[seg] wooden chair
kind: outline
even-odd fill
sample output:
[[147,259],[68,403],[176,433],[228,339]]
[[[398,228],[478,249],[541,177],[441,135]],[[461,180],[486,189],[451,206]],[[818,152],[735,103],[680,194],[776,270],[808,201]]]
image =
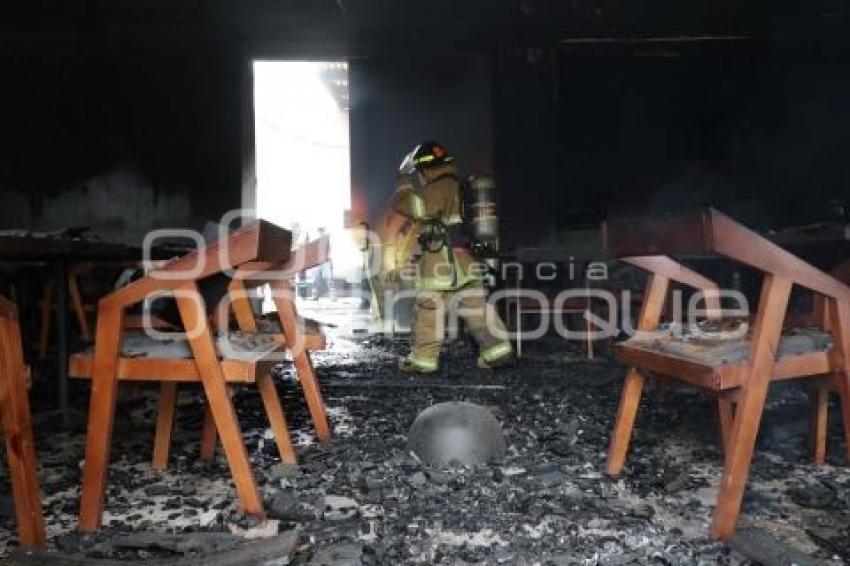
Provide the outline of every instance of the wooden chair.
[[[221,303],[218,315],[220,324],[227,326],[231,312],[240,331],[269,335],[291,354],[304,393],[319,442],[329,442],[331,434],[320,389],[310,357],[310,351],[324,349],[326,340],[319,326],[298,318],[295,303],[295,291],[290,281],[296,272],[315,267],[327,261],[328,237],[324,237],[295,248],[290,259],[282,264],[261,264],[245,265],[237,270],[228,288],[229,294]],[[153,463],[155,469],[161,470],[166,468],[173,424],[177,382],[163,382],[161,386]],[[270,285],[276,309],[276,320],[263,321],[260,325],[248,297],[248,291],[264,285]],[[214,457],[217,433],[211,409],[207,403],[201,440],[201,458],[208,460]],[[288,464],[295,464],[295,457],[293,452],[281,460]],[[270,381],[264,380],[257,384],[262,388],[275,386]],[[285,433],[285,424],[272,422],[273,430],[276,425],[283,428],[280,434]]]
[[593,328],[590,318],[586,315],[594,312],[594,302],[592,297],[573,297],[556,306],[554,298],[547,297],[547,301],[543,303],[531,297],[521,295],[522,290],[517,285],[517,295],[505,297],[506,326],[515,334],[515,344],[517,356],[522,358],[523,316],[533,314],[543,317],[548,317],[578,315],[582,317],[585,336],[583,344],[587,359],[594,359]]
[[[87,341],[91,339],[88,315],[90,305],[86,304],[80,290],[79,277],[92,269],[91,263],[75,263],[68,269],[68,294],[70,306],[74,313],[79,327],[80,338]],[[40,311],[39,339],[37,345],[38,355],[43,359],[47,354],[49,344],[52,316],[54,288],[54,281],[50,280],[44,286],[42,298],[39,305]]]
[[[642,390],[647,376],[693,385],[717,396],[726,457],[711,533],[716,538],[727,539],[734,534],[769,383],[773,381],[807,377],[815,394],[813,428],[816,461],[822,461],[826,422],[826,396],[829,386],[847,388],[850,383],[850,366],[846,360],[850,352],[850,288],[717,211],[710,209],[697,214],[673,218],[623,220],[605,223],[602,230],[606,252],[651,273],[637,326],[638,334],[614,347],[617,358],[629,366],[608,454],[607,474],[618,475],[623,467]],[[715,283],[666,256],[670,255],[721,256],[757,269],[765,276],[752,330],[742,348],[743,355],[725,357],[709,346],[659,341],[657,330],[661,309],[672,281],[704,291],[717,290]],[[782,331],[792,285],[798,285],[823,296],[829,314],[832,345],[807,351],[787,351]],[[716,298],[706,305],[708,318],[718,318],[720,305]],[[842,405],[846,416],[850,397],[844,395]]]
[[[285,431],[285,423],[277,394],[271,381],[270,370],[275,361],[268,359],[280,346],[275,342],[270,349],[250,353],[246,358],[220,357],[208,317],[209,313],[199,289],[199,282],[215,274],[232,273],[250,264],[281,264],[290,258],[291,233],[265,221],[255,221],[220,240],[172,261],[99,300],[94,353],[71,356],[68,372],[76,376],[91,376],[92,384],[80,510],[80,530],[87,532],[97,531],[101,523],[118,380],[172,382],[201,382],[234,480],[243,513],[263,517],[262,503],[243,442],[235,411],[228,392],[228,383],[257,383],[275,432]],[[164,293],[173,294],[187,335],[191,357],[124,355],[124,310],[150,296]],[[291,452],[291,444],[287,434],[277,434],[276,439],[283,459]]]
[[7,462],[9,467],[20,543],[26,547],[43,547],[45,543],[45,534],[40,492],[37,475],[37,462],[34,445],[28,396],[28,369],[24,362],[19,323],[16,305],[4,297],[0,297],[0,412],[5,440]]

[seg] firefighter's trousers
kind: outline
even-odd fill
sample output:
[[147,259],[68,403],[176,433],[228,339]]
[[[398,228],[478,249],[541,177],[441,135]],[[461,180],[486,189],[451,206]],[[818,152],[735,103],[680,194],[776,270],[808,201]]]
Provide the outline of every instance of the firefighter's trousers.
[[416,298],[412,331],[413,348],[408,360],[419,371],[435,371],[439,366],[439,355],[446,331],[457,328],[460,320],[464,321],[467,329],[479,345],[479,365],[486,366],[508,358],[512,355],[512,346],[506,339],[505,325],[492,305],[488,303],[485,289],[481,283],[473,283],[454,291],[422,291]]

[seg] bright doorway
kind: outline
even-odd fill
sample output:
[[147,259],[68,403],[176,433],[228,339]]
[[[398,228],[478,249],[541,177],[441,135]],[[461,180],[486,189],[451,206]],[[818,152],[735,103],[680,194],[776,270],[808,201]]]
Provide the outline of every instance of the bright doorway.
[[344,293],[345,288],[359,289],[362,256],[345,225],[345,216],[351,205],[350,174],[348,67],[346,62],[277,61],[255,61],[253,65],[256,165],[257,183],[255,200],[257,216],[292,230],[297,242],[318,238],[323,233],[330,234],[333,277],[338,292]]

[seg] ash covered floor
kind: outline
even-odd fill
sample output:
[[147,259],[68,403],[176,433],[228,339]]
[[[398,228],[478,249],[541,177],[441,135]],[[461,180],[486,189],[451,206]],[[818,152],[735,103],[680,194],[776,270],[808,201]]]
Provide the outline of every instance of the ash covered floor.
[[[625,472],[619,480],[608,480],[601,472],[624,373],[623,368],[604,357],[587,362],[578,348],[556,339],[528,345],[517,367],[493,372],[473,368],[473,354],[463,342],[446,347],[440,376],[409,377],[395,370],[395,359],[407,350],[406,341],[354,335],[344,328],[330,333],[330,349],[314,356],[334,428],[334,442],[327,447],[313,443],[309,418],[290,367],[283,368],[279,386],[301,465],[297,472],[280,467],[257,392],[242,388],[235,400],[257,480],[280,532],[300,528],[298,551],[275,563],[316,564],[630,564],[750,564],[754,546],[769,549],[781,556],[807,555],[813,563],[840,563],[850,557],[850,473],[841,460],[843,449],[836,407],[831,412],[829,466],[810,465],[807,446],[808,404],[804,391],[791,383],[773,387],[739,525],[755,537],[729,547],[706,539],[721,469],[712,401],[703,394],[685,389],[670,391],[662,403],[645,394]],[[85,429],[62,432],[42,425],[35,430],[50,547],[93,557],[140,558],[174,554],[161,549],[122,547],[113,541],[132,532],[228,532],[237,528],[252,530],[251,521],[239,515],[228,470],[220,452],[212,464],[197,459],[203,404],[197,392],[186,386],[181,395],[169,469],[160,475],[150,468],[156,390],[119,406],[103,531],[89,538],[75,533]],[[502,423],[509,443],[505,461],[480,469],[430,470],[406,451],[406,432],[419,411],[437,402],[462,399],[489,407]],[[2,518],[3,545],[12,545],[13,521]]]

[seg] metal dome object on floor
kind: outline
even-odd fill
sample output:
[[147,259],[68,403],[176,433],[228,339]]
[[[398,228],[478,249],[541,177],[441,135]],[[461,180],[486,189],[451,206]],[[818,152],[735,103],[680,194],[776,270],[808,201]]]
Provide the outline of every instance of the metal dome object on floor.
[[466,402],[447,402],[431,406],[420,413],[416,418],[408,434],[408,446],[418,457],[431,466],[438,467],[460,464],[474,466],[501,460],[507,448],[501,425],[490,411],[482,406]]

